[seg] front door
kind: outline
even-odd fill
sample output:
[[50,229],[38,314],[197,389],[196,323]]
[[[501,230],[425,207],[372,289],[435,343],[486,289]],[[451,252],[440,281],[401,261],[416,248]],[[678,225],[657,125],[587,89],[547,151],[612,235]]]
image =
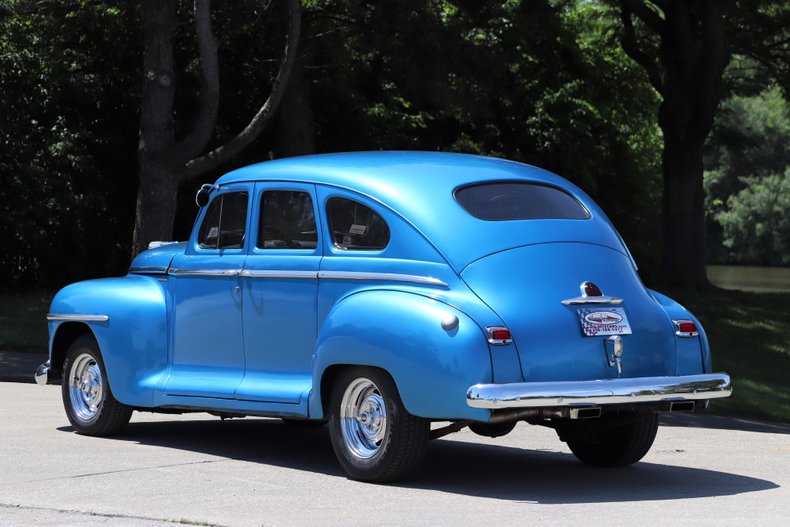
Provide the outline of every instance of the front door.
[[244,400],[289,403],[304,403],[312,383],[312,358],[315,348],[318,327],[316,312],[318,281],[317,276],[322,252],[317,217],[314,185],[277,182],[256,183],[253,216],[255,240],[249,240],[250,248],[241,277],[243,292],[244,345],[246,356],[246,371],[243,381],[236,391],[236,398]]
[[219,398],[234,398],[235,391],[243,378],[245,362],[242,326],[242,290],[239,276],[243,267],[247,243],[248,205],[251,197],[250,184],[225,185],[216,193],[199,218],[200,227],[194,231],[184,254],[176,257],[171,264],[169,281],[173,305],[171,322],[171,373],[165,385],[165,395]]

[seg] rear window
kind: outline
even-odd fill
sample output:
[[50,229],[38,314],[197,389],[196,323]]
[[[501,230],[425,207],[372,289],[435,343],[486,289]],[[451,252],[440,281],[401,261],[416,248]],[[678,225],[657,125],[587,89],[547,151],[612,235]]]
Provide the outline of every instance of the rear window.
[[539,219],[588,219],[590,215],[586,208],[575,198],[567,192],[554,187],[539,184],[518,182],[500,182],[473,185],[456,190],[455,197],[459,204],[469,213],[480,220],[495,221]]

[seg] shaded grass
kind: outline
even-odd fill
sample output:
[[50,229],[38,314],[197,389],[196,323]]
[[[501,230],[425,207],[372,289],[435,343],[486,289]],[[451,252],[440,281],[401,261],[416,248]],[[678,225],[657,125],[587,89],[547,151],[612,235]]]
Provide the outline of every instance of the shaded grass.
[[734,390],[731,399],[711,401],[710,411],[720,414],[762,418],[790,422],[790,293],[751,293],[711,288],[702,292],[670,291],[669,295],[694,313],[703,325],[709,340],[713,357],[713,370],[728,372],[732,378]]
[[52,296],[49,292],[15,293],[0,291],[0,350],[47,353],[48,341],[46,316]]
[[[750,293],[712,288],[701,292],[667,291],[670,296],[692,311],[704,325],[712,348],[714,371],[728,372],[733,379],[734,393],[730,399],[712,401],[710,411],[719,414],[771,419],[790,423],[790,293]],[[52,294],[43,292],[25,293],[0,293],[0,350],[47,352],[47,327],[45,317]]]

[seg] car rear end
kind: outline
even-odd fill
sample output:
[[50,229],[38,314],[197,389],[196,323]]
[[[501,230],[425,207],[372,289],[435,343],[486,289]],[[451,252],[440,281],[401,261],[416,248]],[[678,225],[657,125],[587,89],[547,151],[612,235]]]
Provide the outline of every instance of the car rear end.
[[468,214],[479,220],[478,232],[484,239],[488,228],[510,238],[510,247],[478,257],[463,268],[461,276],[475,294],[503,319],[505,327],[490,329],[492,353],[509,348],[517,350],[523,382],[471,386],[466,397],[469,407],[492,409],[494,415],[518,415],[522,417],[575,419],[633,412],[691,410],[710,399],[730,396],[729,376],[708,371],[706,345],[692,316],[673,318],[639,279],[632,258],[608,220],[590,200],[573,187],[526,181],[498,181],[464,186],[455,191],[455,198]]

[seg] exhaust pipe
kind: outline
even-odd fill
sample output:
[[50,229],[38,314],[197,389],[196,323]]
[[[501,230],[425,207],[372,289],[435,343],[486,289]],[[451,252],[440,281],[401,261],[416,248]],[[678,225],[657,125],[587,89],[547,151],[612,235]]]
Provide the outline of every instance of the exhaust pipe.
[[695,401],[673,401],[675,402],[670,402],[669,411],[672,412],[693,412],[695,408]]
[[601,416],[602,412],[601,407],[584,407],[580,408],[571,408],[569,412],[569,417],[573,420],[580,419],[597,418]]

